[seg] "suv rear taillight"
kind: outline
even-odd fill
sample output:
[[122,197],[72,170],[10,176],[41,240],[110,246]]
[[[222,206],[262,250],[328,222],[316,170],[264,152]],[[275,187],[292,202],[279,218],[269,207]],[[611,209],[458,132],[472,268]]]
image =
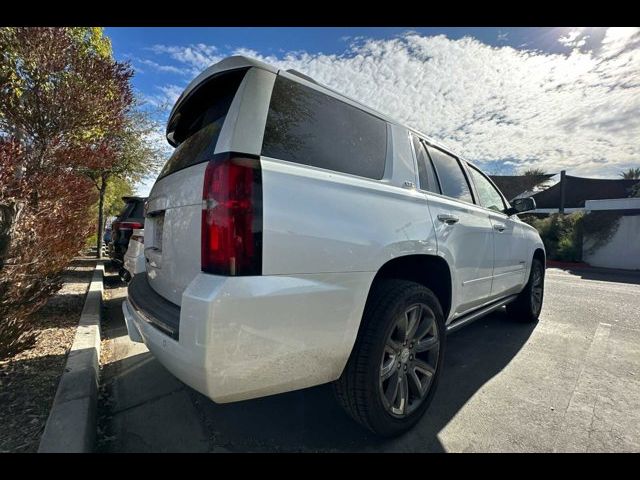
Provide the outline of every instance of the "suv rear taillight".
[[210,161],[206,167],[203,190],[203,204],[201,228],[201,268],[203,272],[221,275],[261,275],[262,259],[262,184],[259,158],[250,158],[240,155],[222,154]]
[[125,221],[121,222],[114,222],[114,225],[117,225],[117,228],[121,230],[128,229],[140,229],[145,228],[143,224],[139,222],[134,222]]

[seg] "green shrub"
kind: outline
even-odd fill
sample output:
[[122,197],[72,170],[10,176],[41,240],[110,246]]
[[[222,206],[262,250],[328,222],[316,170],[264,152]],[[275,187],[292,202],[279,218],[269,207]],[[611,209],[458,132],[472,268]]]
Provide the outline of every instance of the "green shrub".
[[94,233],[92,235],[88,237],[85,243],[85,247],[88,248],[95,247],[97,240],[97,235],[98,234]]
[[522,220],[536,228],[540,234],[547,253],[547,258],[555,260],[568,261],[582,261],[582,224],[584,213],[580,212],[575,212],[570,214],[552,214],[544,218],[538,218],[532,215],[527,216],[523,216]]

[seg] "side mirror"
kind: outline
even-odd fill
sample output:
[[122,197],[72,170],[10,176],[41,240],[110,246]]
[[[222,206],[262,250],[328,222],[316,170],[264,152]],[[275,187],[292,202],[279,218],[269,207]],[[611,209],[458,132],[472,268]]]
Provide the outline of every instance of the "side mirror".
[[531,197],[524,198],[520,198],[516,199],[511,202],[511,208],[509,208],[504,212],[508,215],[512,215],[534,210],[536,209],[536,205],[535,200]]

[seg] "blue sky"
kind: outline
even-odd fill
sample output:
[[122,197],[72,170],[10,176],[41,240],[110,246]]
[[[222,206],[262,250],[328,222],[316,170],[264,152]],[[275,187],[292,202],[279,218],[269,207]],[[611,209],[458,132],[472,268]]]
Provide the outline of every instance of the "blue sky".
[[[401,28],[230,28],[106,28],[116,59],[130,61],[135,69],[134,86],[139,96],[159,109],[159,119],[164,120],[173,102],[191,79],[206,67],[230,54],[246,54],[283,68],[294,68],[324,83],[438,139],[491,173],[512,173],[536,166],[554,173],[565,167],[573,175],[614,177],[622,169],[639,165],[640,105],[640,28],[573,27],[551,28],[426,28],[409,26]],[[156,175],[152,175],[138,187],[141,194],[147,193]]]

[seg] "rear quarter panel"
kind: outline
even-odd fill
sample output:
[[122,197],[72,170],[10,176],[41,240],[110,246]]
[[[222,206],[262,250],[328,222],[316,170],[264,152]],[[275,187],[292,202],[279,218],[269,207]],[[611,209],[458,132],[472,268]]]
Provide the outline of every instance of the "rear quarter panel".
[[436,241],[426,199],[416,190],[398,188],[391,184],[289,163],[262,157],[263,190],[263,275],[341,272],[375,272],[391,258],[412,254],[436,255]]

